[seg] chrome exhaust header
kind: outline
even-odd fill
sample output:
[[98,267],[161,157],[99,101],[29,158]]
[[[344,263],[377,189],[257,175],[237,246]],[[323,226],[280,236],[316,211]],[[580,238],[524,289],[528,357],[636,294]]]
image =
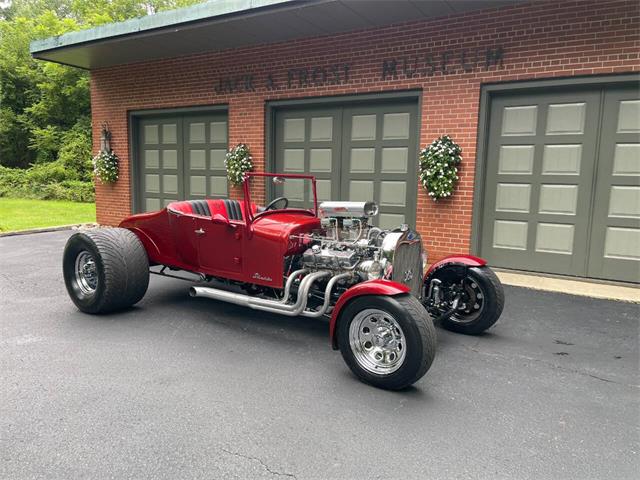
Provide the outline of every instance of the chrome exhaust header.
[[[204,297],[224,301],[258,310],[281,314],[289,316],[297,316],[303,313],[307,304],[309,291],[313,283],[321,278],[331,275],[330,271],[321,271],[308,274],[301,281],[298,290],[297,300],[294,304],[287,303],[292,282],[300,273],[304,273],[307,270],[298,270],[289,276],[285,288],[285,294],[282,300],[269,300],[209,287],[191,286],[189,293],[191,297]],[[328,298],[325,294],[325,302],[328,308]],[[308,312],[314,314],[309,316],[316,316],[317,312]],[[317,315],[321,316],[324,311]]]

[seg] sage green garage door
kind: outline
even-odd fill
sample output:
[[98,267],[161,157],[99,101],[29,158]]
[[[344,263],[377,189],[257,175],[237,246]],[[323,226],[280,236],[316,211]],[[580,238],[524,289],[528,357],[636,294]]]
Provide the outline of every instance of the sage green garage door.
[[[275,171],[290,173],[308,173],[316,176],[319,200],[376,201],[380,207],[380,213],[374,222],[384,228],[397,226],[403,223],[415,224],[417,176],[416,169],[417,135],[418,135],[416,103],[395,103],[361,106],[348,106],[281,110],[276,113],[275,149],[276,153]],[[276,188],[275,195],[288,197],[291,205],[309,207],[311,202],[310,192],[304,181],[288,180],[285,184]]]
[[535,271],[636,282],[640,280],[640,97],[637,86],[624,87],[588,88],[550,93],[530,93],[495,97],[491,104],[487,166],[481,237],[481,254],[496,266]]
[[137,200],[137,211],[150,211],[157,210],[176,200],[227,197],[227,184],[224,160],[227,147],[227,113],[218,113],[205,115],[190,115],[144,118],[138,121],[138,159],[136,184],[138,189]]

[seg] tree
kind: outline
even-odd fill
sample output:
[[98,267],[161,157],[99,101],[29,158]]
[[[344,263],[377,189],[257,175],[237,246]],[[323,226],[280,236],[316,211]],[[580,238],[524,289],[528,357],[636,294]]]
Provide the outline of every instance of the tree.
[[[160,11],[197,3],[198,0],[151,0],[143,2],[132,0],[12,0],[10,4],[4,4],[0,2],[0,46],[0,165],[25,168],[32,164],[57,161],[65,142],[74,139],[74,152],[90,151],[90,106],[88,73],[82,70],[56,64],[34,60],[29,53],[29,46],[31,41],[103,24],[151,14]],[[83,146],[77,145],[82,141],[88,142]]]

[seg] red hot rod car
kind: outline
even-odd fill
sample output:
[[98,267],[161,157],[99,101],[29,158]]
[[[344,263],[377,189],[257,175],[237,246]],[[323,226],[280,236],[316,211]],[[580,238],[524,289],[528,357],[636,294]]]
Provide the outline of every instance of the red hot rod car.
[[[328,317],[331,345],[340,351],[351,370],[363,381],[386,389],[401,389],[415,382],[425,374],[433,360],[436,348],[434,320],[453,331],[470,334],[481,333],[496,322],[503,308],[504,296],[500,282],[482,259],[466,255],[452,256],[434,264],[423,274],[426,259],[420,234],[405,225],[393,230],[384,230],[369,224],[379,210],[375,202],[317,202],[314,176],[249,173],[244,184],[244,201],[214,199],[173,202],[160,211],[129,216],[118,227],[77,232],[69,238],[64,252],[63,269],[66,286],[72,300],[82,312],[97,314],[129,307],[142,299],[148,287],[150,272],[175,277],[171,272],[181,270],[198,275],[189,294],[233,303],[258,310],[293,316]],[[313,208],[289,208],[288,198],[278,197],[262,208],[251,202],[249,184],[253,177],[265,177],[280,185],[289,177],[312,182]]]

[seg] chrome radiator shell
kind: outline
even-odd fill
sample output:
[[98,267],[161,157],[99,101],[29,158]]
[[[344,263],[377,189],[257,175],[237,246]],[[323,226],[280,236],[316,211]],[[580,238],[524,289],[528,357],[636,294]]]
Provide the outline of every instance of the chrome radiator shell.
[[392,261],[393,268],[392,273],[392,280],[406,285],[411,289],[411,293],[418,298],[422,295],[423,285],[423,246],[421,236],[414,230],[409,229],[401,233],[397,240],[393,254]]

